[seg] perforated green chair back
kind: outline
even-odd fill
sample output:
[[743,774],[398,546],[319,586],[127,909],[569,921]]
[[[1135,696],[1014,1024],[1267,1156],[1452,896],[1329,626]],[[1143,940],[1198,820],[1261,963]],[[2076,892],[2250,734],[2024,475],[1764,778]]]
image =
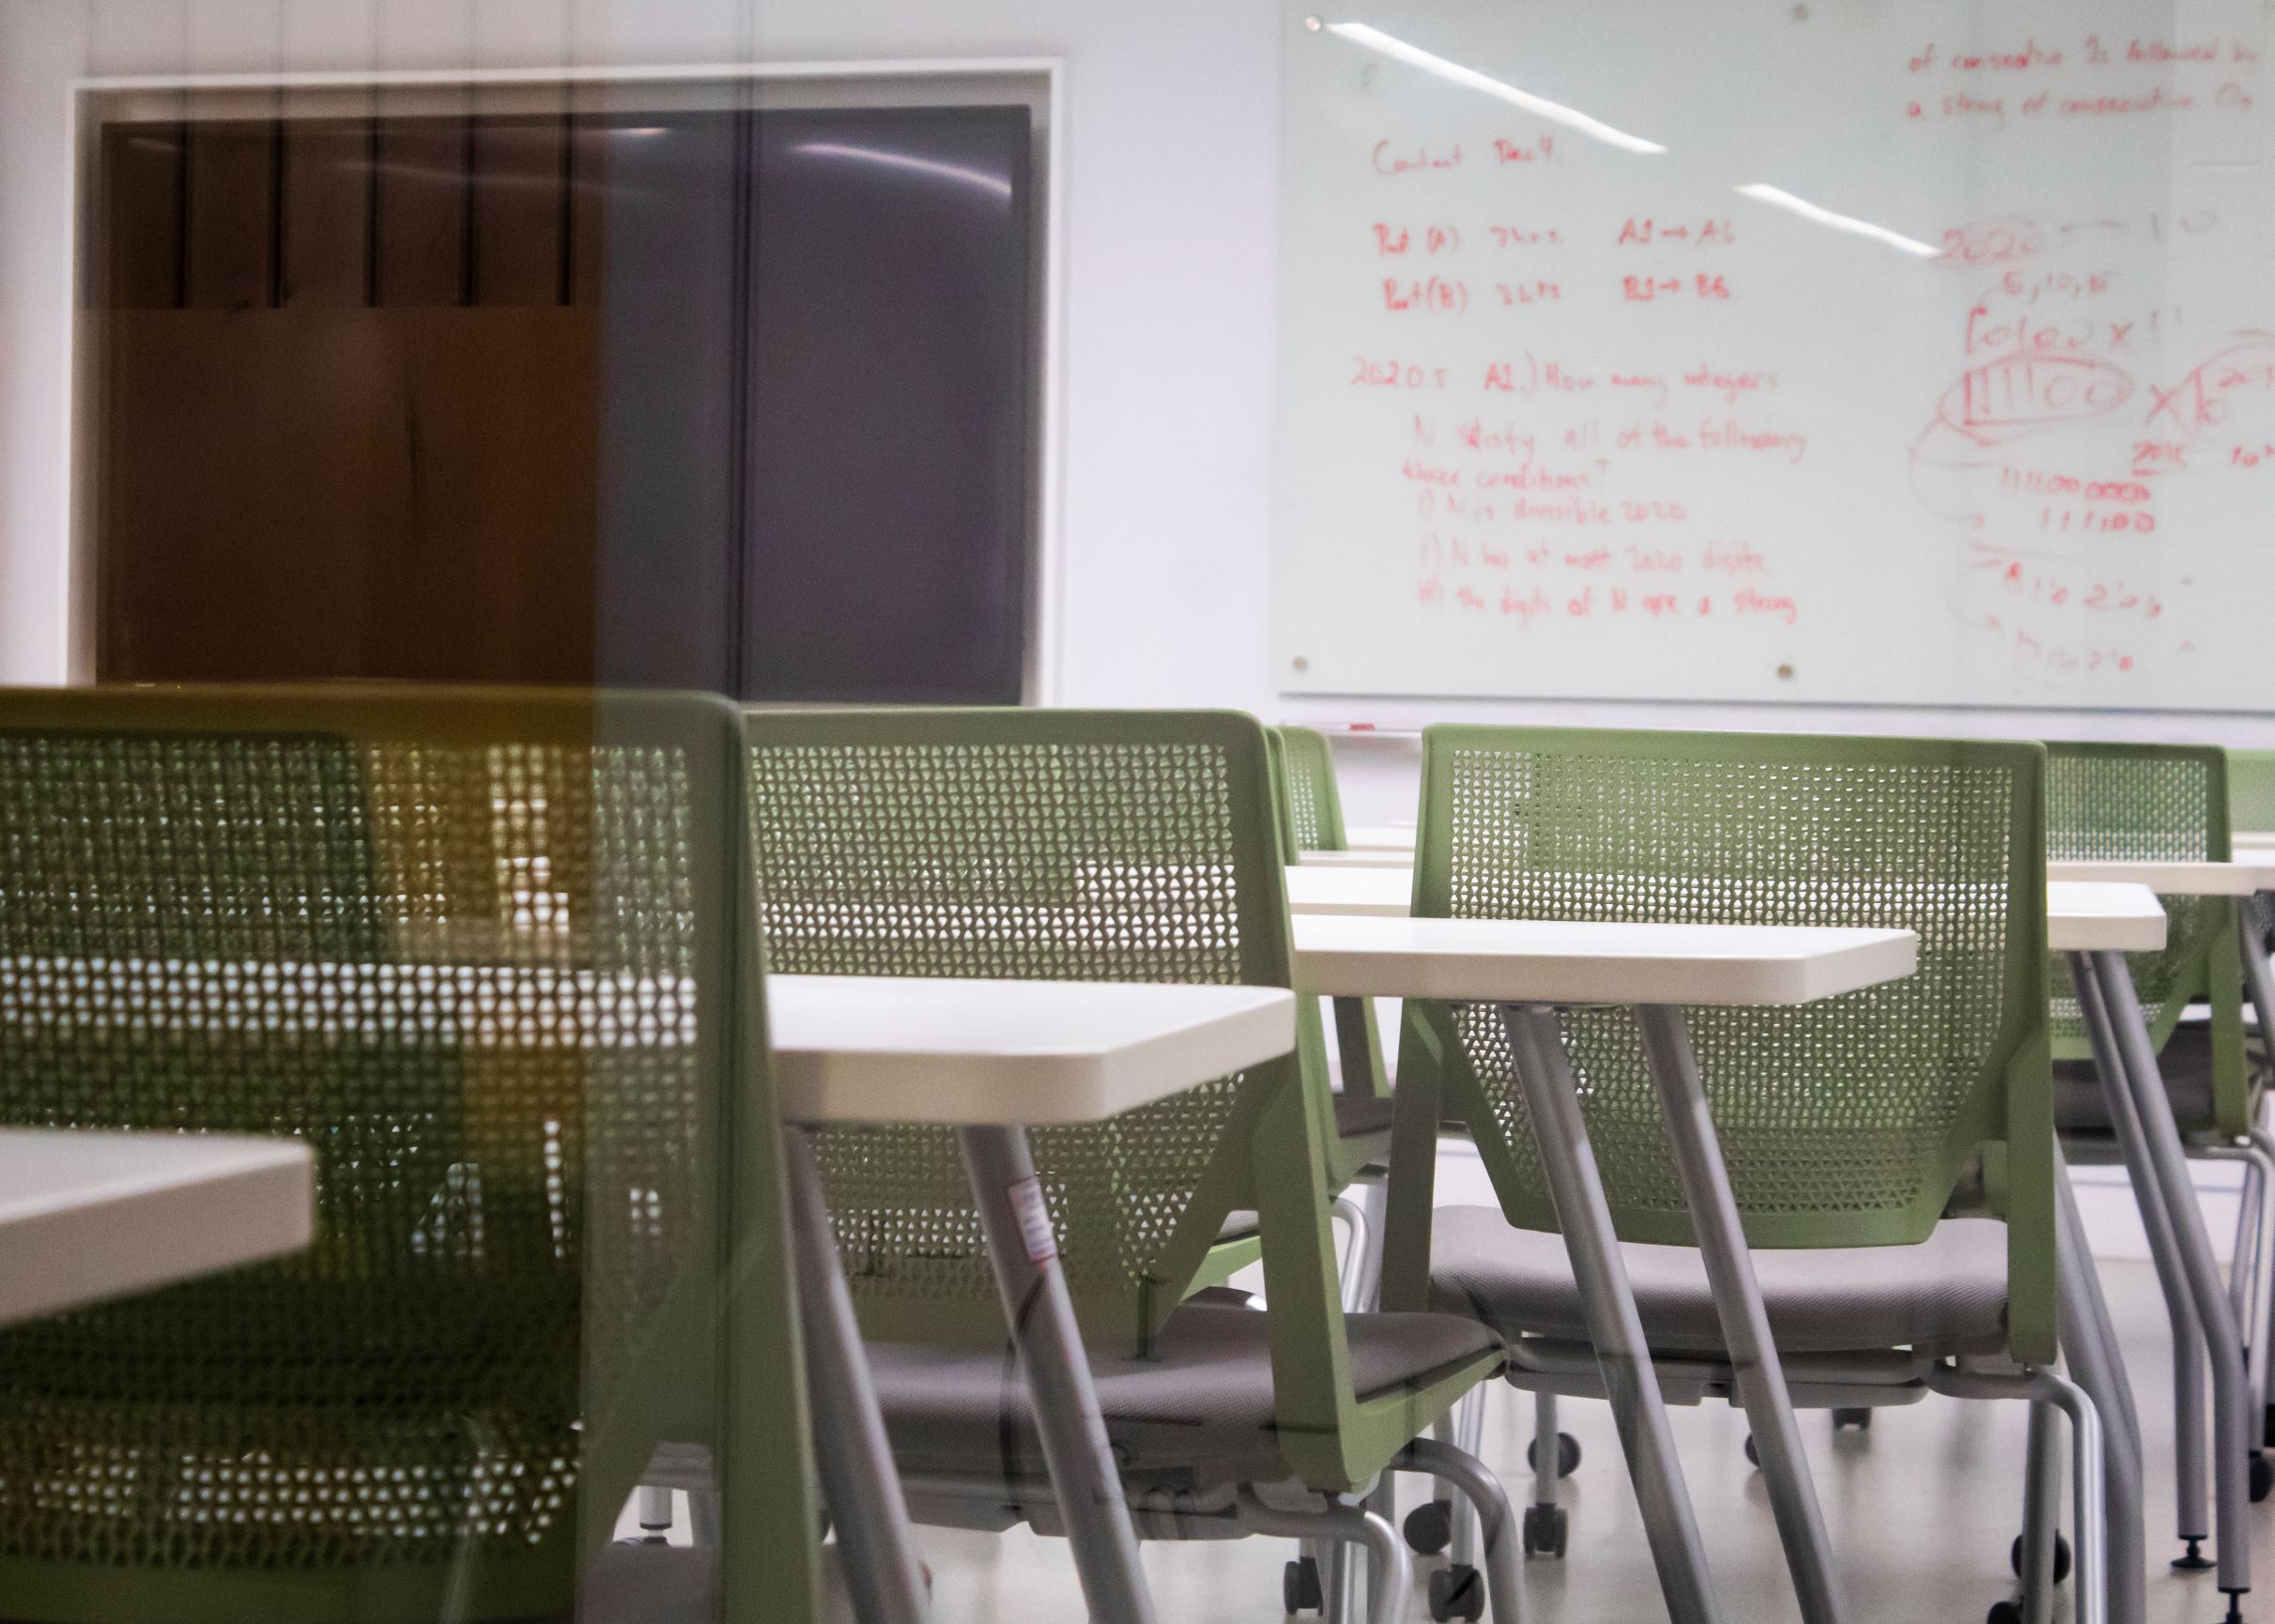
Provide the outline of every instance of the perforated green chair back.
[[[1240,713],[924,709],[868,712],[747,712],[753,827],[771,967],[779,973],[1104,980],[1290,987],[1292,951],[1278,816],[1265,729]],[[1091,1345],[1141,1351],[1177,1306],[1234,1210],[1258,1213],[1270,1308],[1275,1444],[1293,1474],[1322,1489],[1364,1481],[1493,1366],[1476,1360],[1420,1391],[1357,1398],[1337,1286],[1326,1178],[1330,1118],[1324,1056],[1299,1000],[1298,1052],[1098,1125],[1032,1130],[1030,1138],[1075,1312]],[[1003,1316],[961,1160],[947,1129],[882,1126],[829,1129],[814,1135],[836,1238],[866,1335],[889,1341],[1002,1342]]]
[[[2035,745],[1776,736],[1440,727],[1426,731],[1416,912],[1431,916],[1903,927],[1919,934],[1918,973],[1901,981],[1794,1008],[1689,1010],[1688,1020],[1747,1237],[1754,1246],[1801,1248],[1908,1243],[1925,1238],[1976,1168],[1990,1167],[2010,1225],[2013,1336],[2041,1357],[2052,1338],[2052,1106],[2043,984],[2046,941],[2041,749]],[[1618,1233],[1629,1240],[1689,1245],[1694,1238],[1634,1019],[1622,1009],[1583,1009],[1566,1019],[1586,1117]],[[1495,1011],[1415,1002],[1403,1032],[1399,1084],[1427,1070],[1442,1090],[1441,1113],[1468,1124],[1512,1224],[1557,1228],[1523,1095]]]
[[1348,846],[1333,760],[1326,737],[1314,728],[1284,725],[1274,730],[1282,745],[1284,758],[1284,780],[1297,850],[1343,850]]
[[[2275,832],[2275,750],[2231,750],[2227,752],[2232,834]],[[2275,942],[2275,905],[2264,892],[2248,900],[2246,917],[2255,927],[2263,946]]]
[[317,1236],[304,1254],[0,1333],[0,1616],[85,1624],[256,1619],[351,1624],[565,1615],[659,1441],[710,1448],[728,1525],[748,1532],[720,1555],[718,1617],[803,1621],[813,1616],[816,1561],[795,1310],[789,1294],[735,711],[721,700],[413,690],[54,691],[0,693],[0,1122],[298,1135],[317,1157]]
[[[914,710],[747,714],[754,824],[770,959],[778,973],[1291,985],[1284,885],[1262,730],[1251,718],[1226,713]],[[1243,1124],[1270,1084],[1293,1071],[1278,1063],[1206,1085],[1101,1126],[1038,1130],[1031,1137],[1057,1223],[1067,1280],[1088,1336],[1142,1339],[1174,1308],[1231,1210],[1251,1207]],[[834,1129],[817,1137],[831,1211],[865,1328],[885,1336],[1001,1335],[1000,1309],[953,1135],[944,1129]]]
[[2275,832],[2275,750],[2230,750],[2226,752],[2232,832]]
[[[2227,755],[2217,747],[2059,742],[2048,744],[2048,849],[2052,861],[2125,860],[2227,861],[2232,853]],[[2163,1050],[2190,1004],[2207,1000],[2211,1005],[2212,1121],[2180,1121],[2182,1130],[2218,1128],[2235,1136],[2247,1131],[2252,1119],[2240,1018],[2238,910],[2229,898],[2160,896],[2167,919],[2167,942],[2162,951],[2127,955],[2154,1047]],[[2067,965],[2054,960],[2049,970],[2055,1053],[2067,1061],[2091,1056]]]

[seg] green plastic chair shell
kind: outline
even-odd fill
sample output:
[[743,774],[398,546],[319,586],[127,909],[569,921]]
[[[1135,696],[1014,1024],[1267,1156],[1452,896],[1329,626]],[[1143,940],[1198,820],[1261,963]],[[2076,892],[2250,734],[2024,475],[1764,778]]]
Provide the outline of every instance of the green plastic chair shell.
[[0,692],[0,1120],[12,1125],[294,1134],[317,1158],[318,1233],[304,1254],[0,1332],[0,1616],[58,1624],[393,1623],[563,1616],[658,1442],[708,1447],[730,1540],[716,1557],[720,1617],[755,1624],[816,1617],[817,1551],[795,1307],[791,1295],[735,710],[721,699],[435,689]]
[[[1924,1239],[1956,1198],[1991,1196],[2009,1224],[2010,1338],[2018,1359],[2051,1358],[2053,1334],[2053,1144],[2047,1024],[2043,751],[2036,744],[1437,726],[1426,731],[1415,912],[1429,916],[1905,927],[1919,934],[1919,972],[1908,979],[1794,1008],[1686,1011],[1747,1240],[1760,1249],[1901,1245]],[[1586,1008],[1565,1018],[1586,1119],[1618,1233],[1631,1241],[1695,1245],[1637,1027],[1624,1010]],[[1397,1075],[1431,1079],[1439,1114],[1468,1126],[1511,1224],[1557,1229],[1513,1057],[1490,1008],[1408,1003]],[[1395,1254],[1390,1275],[1426,1279],[1426,1259]]]
[[[1278,807],[1265,729],[1237,712],[928,710],[746,712],[754,835],[771,965],[779,973],[1292,986],[1292,954]],[[1491,1367],[1450,1371],[1419,1395],[1355,1399],[1328,1217],[1329,1091],[1314,1022],[1298,1052],[1102,1123],[1030,1133],[1076,1315],[1092,1345],[1141,1351],[1202,1274],[1230,1213],[1256,1212],[1270,1305],[1277,1439],[1292,1473],[1317,1488],[1349,1489],[1378,1469]],[[865,1335],[894,1341],[1002,1341],[1002,1311],[954,1135],[945,1128],[834,1127],[813,1135],[837,1240]]]
[[[2122,743],[2056,742],[2048,743],[2048,849],[2052,861],[2148,859],[2224,862],[2232,857],[2229,757],[2217,747]],[[2211,1120],[2177,1122],[2182,1132],[2214,1132],[2232,1139],[2245,1135],[2254,1120],[2257,1103],[2248,1078],[2241,1014],[2240,911],[2231,898],[2160,896],[2167,919],[2167,942],[2161,951],[2126,956],[2155,1049],[2162,1052],[2190,1004],[2204,1001],[2211,1005]],[[2054,959],[2048,971],[2055,1054],[2066,1061],[2091,1058],[2067,964]]]

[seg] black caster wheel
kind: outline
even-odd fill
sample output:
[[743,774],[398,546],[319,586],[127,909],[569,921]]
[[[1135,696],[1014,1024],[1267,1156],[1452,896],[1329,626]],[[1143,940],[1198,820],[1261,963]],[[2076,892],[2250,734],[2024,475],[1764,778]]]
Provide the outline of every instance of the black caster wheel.
[[2001,1601],[1991,1607],[1987,1616],[1986,1624],[2022,1624],[2023,1614],[2019,1602],[2012,1601]]
[[1485,1601],[1484,1586],[1479,1569],[1465,1565],[1456,1565],[1437,1570],[1430,1575],[1427,1597],[1429,1615],[1436,1624],[1447,1624],[1458,1618],[1465,1624],[1476,1624],[1483,1616]]
[[2256,1504],[2267,1499],[2271,1489],[2275,1489],[2275,1463],[2263,1454],[2254,1452],[2249,1462],[2249,1491],[2252,1501]]
[[1320,1574],[1315,1559],[1306,1556],[1284,1565],[1283,1581],[1284,1612],[1290,1616],[1305,1612],[1323,1611],[1324,1596]]
[[1753,1435],[1749,1432],[1744,1443],[1744,1452],[1748,1462],[1758,1469],[1760,1463],[1757,1446]]
[[1872,1424],[1872,1410],[1868,1407],[1836,1407],[1831,1412],[1834,1431],[1837,1432],[1850,1428],[1862,1432],[1868,1432]]
[[1450,1546],[1452,1535],[1452,1507],[1449,1502],[1432,1499],[1418,1506],[1408,1512],[1403,1523],[1404,1536],[1412,1552],[1426,1555],[1438,1554]]
[[1562,1507],[1535,1505],[1526,1507],[1522,1524],[1522,1551],[1527,1557],[1539,1556],[1560,1559],[1565,1555],[1568,1532],[1568,1514]]
[[[2057,1532],[2054,1548],[2053,1579],[2056,1584],[2065,1583],[2072,1570],[2072,1552],[2066,1536]],[[2010,1568],[2018,1577],[2021,1576],[2022,1540],[2019,1535],[2010,1546]]]
[[[1582,1461],[1582,1451],[1578,1440],[1569,1433],[1560,1432],[1558,1435],[1556,1476],[1560,1478],[1570,1478]],[[1537,1438],[1528,1443],[1527,1449],[1528,1467],[1538,1474]]]
[[2275,1402],[2267,1406],[2263,1418],[2263,1447],[2275,1448]]

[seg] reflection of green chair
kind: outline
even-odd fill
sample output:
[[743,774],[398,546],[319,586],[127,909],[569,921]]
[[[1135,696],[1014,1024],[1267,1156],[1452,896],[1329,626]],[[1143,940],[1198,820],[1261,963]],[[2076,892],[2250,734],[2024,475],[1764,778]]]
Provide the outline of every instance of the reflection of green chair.
[[[1931,1389],[2089,1407],[2054,1374],[2056,1190],[2044,981],[2047,933],[2039,747],[2024,744],[1440,727],[1426,732],[1415,912],[1437,917],[1900,927],[1919,935],[1918,973],[1886,986],[1792,1008],[1691,1010],[1687,1018],[1738,1206],[1795,1402],[1827,1408],[1911,1403]],[[1493,1009],[1408,1003],[1401,1055],[1384,1303],[1469,1311],[1512,1340],[1511,1382],[1542,1393],[1603,1394],[1511,1049]],[[1633,1016],[1622,1009],[1568,1011],[1564,1024],[1590,1135],[1661,1382],[1678,1402],[1729,1394],[1733,1378]],[[1430,1211],[1436,1129],[1449,1114],[1468,1124],[1500,1205]],[[1549,1489],[1527,1518],[1527,1549],[1561,1551],[1564,1520]],[[1961,1363],[1979,1355],[2031,1368],[1995,1380]],[[2031,1525],[2052,1539],[2042,1494]]]
[[[365,1624],[563,1616],[650,1617],[685,1577],[689,1616],[803,1624],[816,1616],[817,1543],[777,1165],[734,711],[722,700],[462,692],[248,690],[0,694],[0,1119],[9,1123],[297,1134],[318,1161],[318,1237],[305,1254],[0,1334],[0,1616],[81,1624],[200,1624],[225,1619]],[[659,1451],[706,1485],[699,1524],[735,1527],[708,1580],[686,1560],[611,1543],[620,1510]]]
[[1298,851],[1347,850],[1347,839],[1331,751],[1324,735],[1313,728],[1284,724],[1274,729],[1282,749],[1288,813]]
[[[758,861],[770,955],[778,971],[812,973],[1291,985],[1292,956],[1282,850],[1264,732],[1251,718],[1224,713],[945,711],[748,714]],[[1274,1533],[1367,1544],[1386,1576],[1405,1573],[1405,1553],[1386,1523],[1339,1500],[1417,1449],[1466,1477],[1504,1519],[1507,1504],[1483,1468],[1413,1439],[1499,1365],[1499,1341],[1456,1316],[1344,1314],[1337,1301],[1329,1217],[1327,1078],[1313,1050],[1267,1064],[1096,1126],[1035,1130],[1032,1144],[1105,1418],[1143,1534],[1161,1539]],[[814,1141],[888,1429],[918,1519],[966,1526],[1059,1528],[1020,1386],[1007,1369],[1002,1312],[952,1133],[898,1127],[819,1132]],[[1268,1311],[1188,1295],[1229,1213],[1257,1214]],[[1252,1487],[1292,1479],[1301,1513],[1268,1510]],[[1497,1608],[1514,1608],[1513,1555],[1497,1588]],[[1404,1586],[1380,1586],[1377,1616],[1395,1616]]]

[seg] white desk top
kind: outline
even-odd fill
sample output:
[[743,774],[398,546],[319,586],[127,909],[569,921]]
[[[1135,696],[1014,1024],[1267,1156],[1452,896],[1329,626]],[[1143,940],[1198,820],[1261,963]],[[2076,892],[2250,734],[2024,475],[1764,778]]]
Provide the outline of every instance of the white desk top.
[[1246,987],[928,978],[770,975],[769,1019],[782,1113],[794,1121],[1044,1126],[1100,1121],[1292,1050],[1295,1041],[1295,996],[1285,989]]
[[2157,893],[2177,896],[2237,896],[2275,888],[2275,852],[2260,860],[2247,859],[2229,863],[2144,861],[2052,862],[2049,866],[2050,879],[2056,881],[2097,881],[2145,884]]
[[[2164,944],[2166,918],[2151,889],[2136,884],[2056,882],[2049,884],[2049,946],[2055,951],[2153,951]],[[1291,912],[1299,917],[1318,914],[1403,919],[1410,912],[1411,871],[1373,868],[1333,869],[1300,866],[1286,871]]]
[[310,1243],[314,1223],[314,1163],[308,1146],[295,1140],[178,1134],[0,1128],[0,1325],[33,1319],[297,1250]]
[[2142,884],[2049,881],[2049,947],[2055,952],[2105,951],[2156,951],[2165,944],[2168,919],[2153,890]]
[[1910,931],[1810,927],[1427,919],[1314,915],[1295,920],[1298,984],[1308,993],[1340,996],[1416,997],[1468,1002],[1610,1004],[1795,1005],[1907,976],[1916,969],[1917,938]]
[[1417,843],[1417,825],[1410,823],[1400,824],[1351,825],[1345,831],[1346,845],[1350,850],[1376,850],[1405,852],[1410,856]]
[[1299,853],[1300,864],[1307,867],[1411,870],[1415,858],[1413,848],[1402,849],[1358,848],[1343,850],[1313,850]]

